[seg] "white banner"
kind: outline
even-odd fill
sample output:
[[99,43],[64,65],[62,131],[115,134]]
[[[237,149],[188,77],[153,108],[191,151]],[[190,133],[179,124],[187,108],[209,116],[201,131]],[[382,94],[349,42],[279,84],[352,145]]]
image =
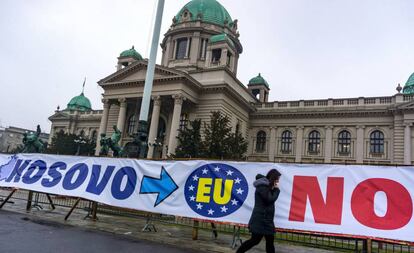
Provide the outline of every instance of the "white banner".
[[344,165],[312,165],[211,161],[151,161],[128,159],[64,156],[36,154],[20,154],[13,156],[0,155],[0,187],[14,187],[48,193],[80,197],[110,205],[152,212],[232,223],[247,224],[253,208],[255,190],[253,183],[258,172],[265,175],[270,169],[275,168],[282,174],[280,185],[281,192],[276,203],[275,225],[279,228],[392,239],[414,242],[413,198],[414,194],[414,167],[399,167]]

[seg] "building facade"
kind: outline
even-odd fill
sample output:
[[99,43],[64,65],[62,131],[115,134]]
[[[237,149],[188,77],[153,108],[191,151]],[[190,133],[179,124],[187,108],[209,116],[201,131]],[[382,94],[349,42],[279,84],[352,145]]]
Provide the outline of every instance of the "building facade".
[[[24,134],[27,133],[33,133],[37,131],[33,130],[26,129],[10,126],[11,127],[4,128],[0,128],[0,153],[9,153],[14,151],[19,147],[23,146],[23,142]],[[42,142],[44,143],[48,143],[49,135],[50,134],[45,133],[41,133],[39,137]]]
[[[356,163],[387,163],[411,164],[414,157],[413,151],[412,125],[414,121],[414,74],[409,78],[402,92],[400,87],[397,94],[387,97],[368,97],[316,100],[280,101],[268,102],[270,87],[261,74],[251,79],[248,84],[243,84],[237,77],[238,60],[244,49],[239,40],[238,23],[217,0],[192,0],[177,13],[161,44],[162,54],[161,64],[156,66],[153,87],[149,124],[149,147],[148,158],[164,158],[173,153],[177,146],[177,131],[190,120],[199,119],[208,122],[212,111],[220,111],[229,116],[233,130],[239,128],[249,143],[247,155],[249,160],[287,162]],[[72,99],[65,110],[58,110],[49,118],[52,123],[51,136],[60,130],[99,138],[99,133],[110,135],[113,131],[112,126],[116,125],[122,132],[122,145],[128,147],[132,142],[132,134],[136,132],[147,67],[147,62],[133,47],[122,52],[118,58],[116,71],[98,82],[103,89],[103,110],[92,110],[89,100],[82,94]]]

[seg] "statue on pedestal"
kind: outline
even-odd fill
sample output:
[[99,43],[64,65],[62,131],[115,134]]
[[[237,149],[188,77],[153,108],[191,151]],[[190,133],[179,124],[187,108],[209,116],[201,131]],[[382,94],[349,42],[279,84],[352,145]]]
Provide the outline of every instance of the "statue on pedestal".
[[110,148],[113,152],[113,156],[115,157],[119,157],[123,155],[123,150],[121,146],[120,147],[119,142],[121,138],[121,131],[118,129],[116,125],[113,126],[114,132],[110,138],[105,136],[107,135],[104,133],[101,134],[100,145],[101,145],[100,156],[104,156],[108,155],[108,152]]
[[108,138],[106,138],[106,134],[105,133],[101,133],[100,136],[100,145],[101,147],[99,155],[102,156],[107,156],[108,154],[109,149],[109,145],[108,140],[111,140]]
[[117,127],[116,125],[113,126],[114,132],[111,137],[110,146],[113,152],[113,156],[116,157],[122,156],[123,154],[123,150],[121,146],[120,147],[119,142],[121,138],[122,133],[121,132]]
[[23,141],[23,149],[20,153],[41,153],[45,150],[45,145],[40,138],[41,131],[40,126],[41,125],[37,125],[37,129],[35,133],[24,133],[22,143]]

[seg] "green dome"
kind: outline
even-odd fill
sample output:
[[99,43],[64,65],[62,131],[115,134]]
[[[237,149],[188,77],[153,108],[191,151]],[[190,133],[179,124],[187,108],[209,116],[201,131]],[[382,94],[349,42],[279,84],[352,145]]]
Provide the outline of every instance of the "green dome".
[[187,9],[191,14],[191,22],[199,19],[205,22],[213,23],[218,25],[223,26],[227,25],[232,26],[233,22],[231,17],[227,11],[220,3],[215,0],[192,0],[183,7],[178,13],[175,18],[178,23],[183,21],[182,19],[182,15]]
[[89,99],[87,97],[86,98],[82,92],[80,95],[73,98],[70,101],[67,105],[67,110],[75,110],[84,111],[88,111],[92,110],[91,104]]
[[250,78],[249,85],[253,85],[264,84],[268,89],[269,87],[269,85],[266,80],[262,77],[260,73],[259,72],[258,76],[251,79]]
[[120,57],[131,57],[137,60],[143,60],[142,56],[134,49],[134,46],[131,47],[133,48],[123,51],[120,55]]
[[406,83],[403,89],[403,94],[407,94],[410,95],[414,94],[414,72],[409,78]]

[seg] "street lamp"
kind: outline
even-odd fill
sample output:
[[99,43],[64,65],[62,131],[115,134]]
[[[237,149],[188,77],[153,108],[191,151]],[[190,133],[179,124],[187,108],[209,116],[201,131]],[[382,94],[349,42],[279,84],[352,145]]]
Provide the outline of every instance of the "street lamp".
[[77,151],[75,155],[79,155],[80,151],[81,144],[82,145],[86,143],[86,142],[82,137],[81,135],[79,138],[74,140],[74,141],[77,145]]

